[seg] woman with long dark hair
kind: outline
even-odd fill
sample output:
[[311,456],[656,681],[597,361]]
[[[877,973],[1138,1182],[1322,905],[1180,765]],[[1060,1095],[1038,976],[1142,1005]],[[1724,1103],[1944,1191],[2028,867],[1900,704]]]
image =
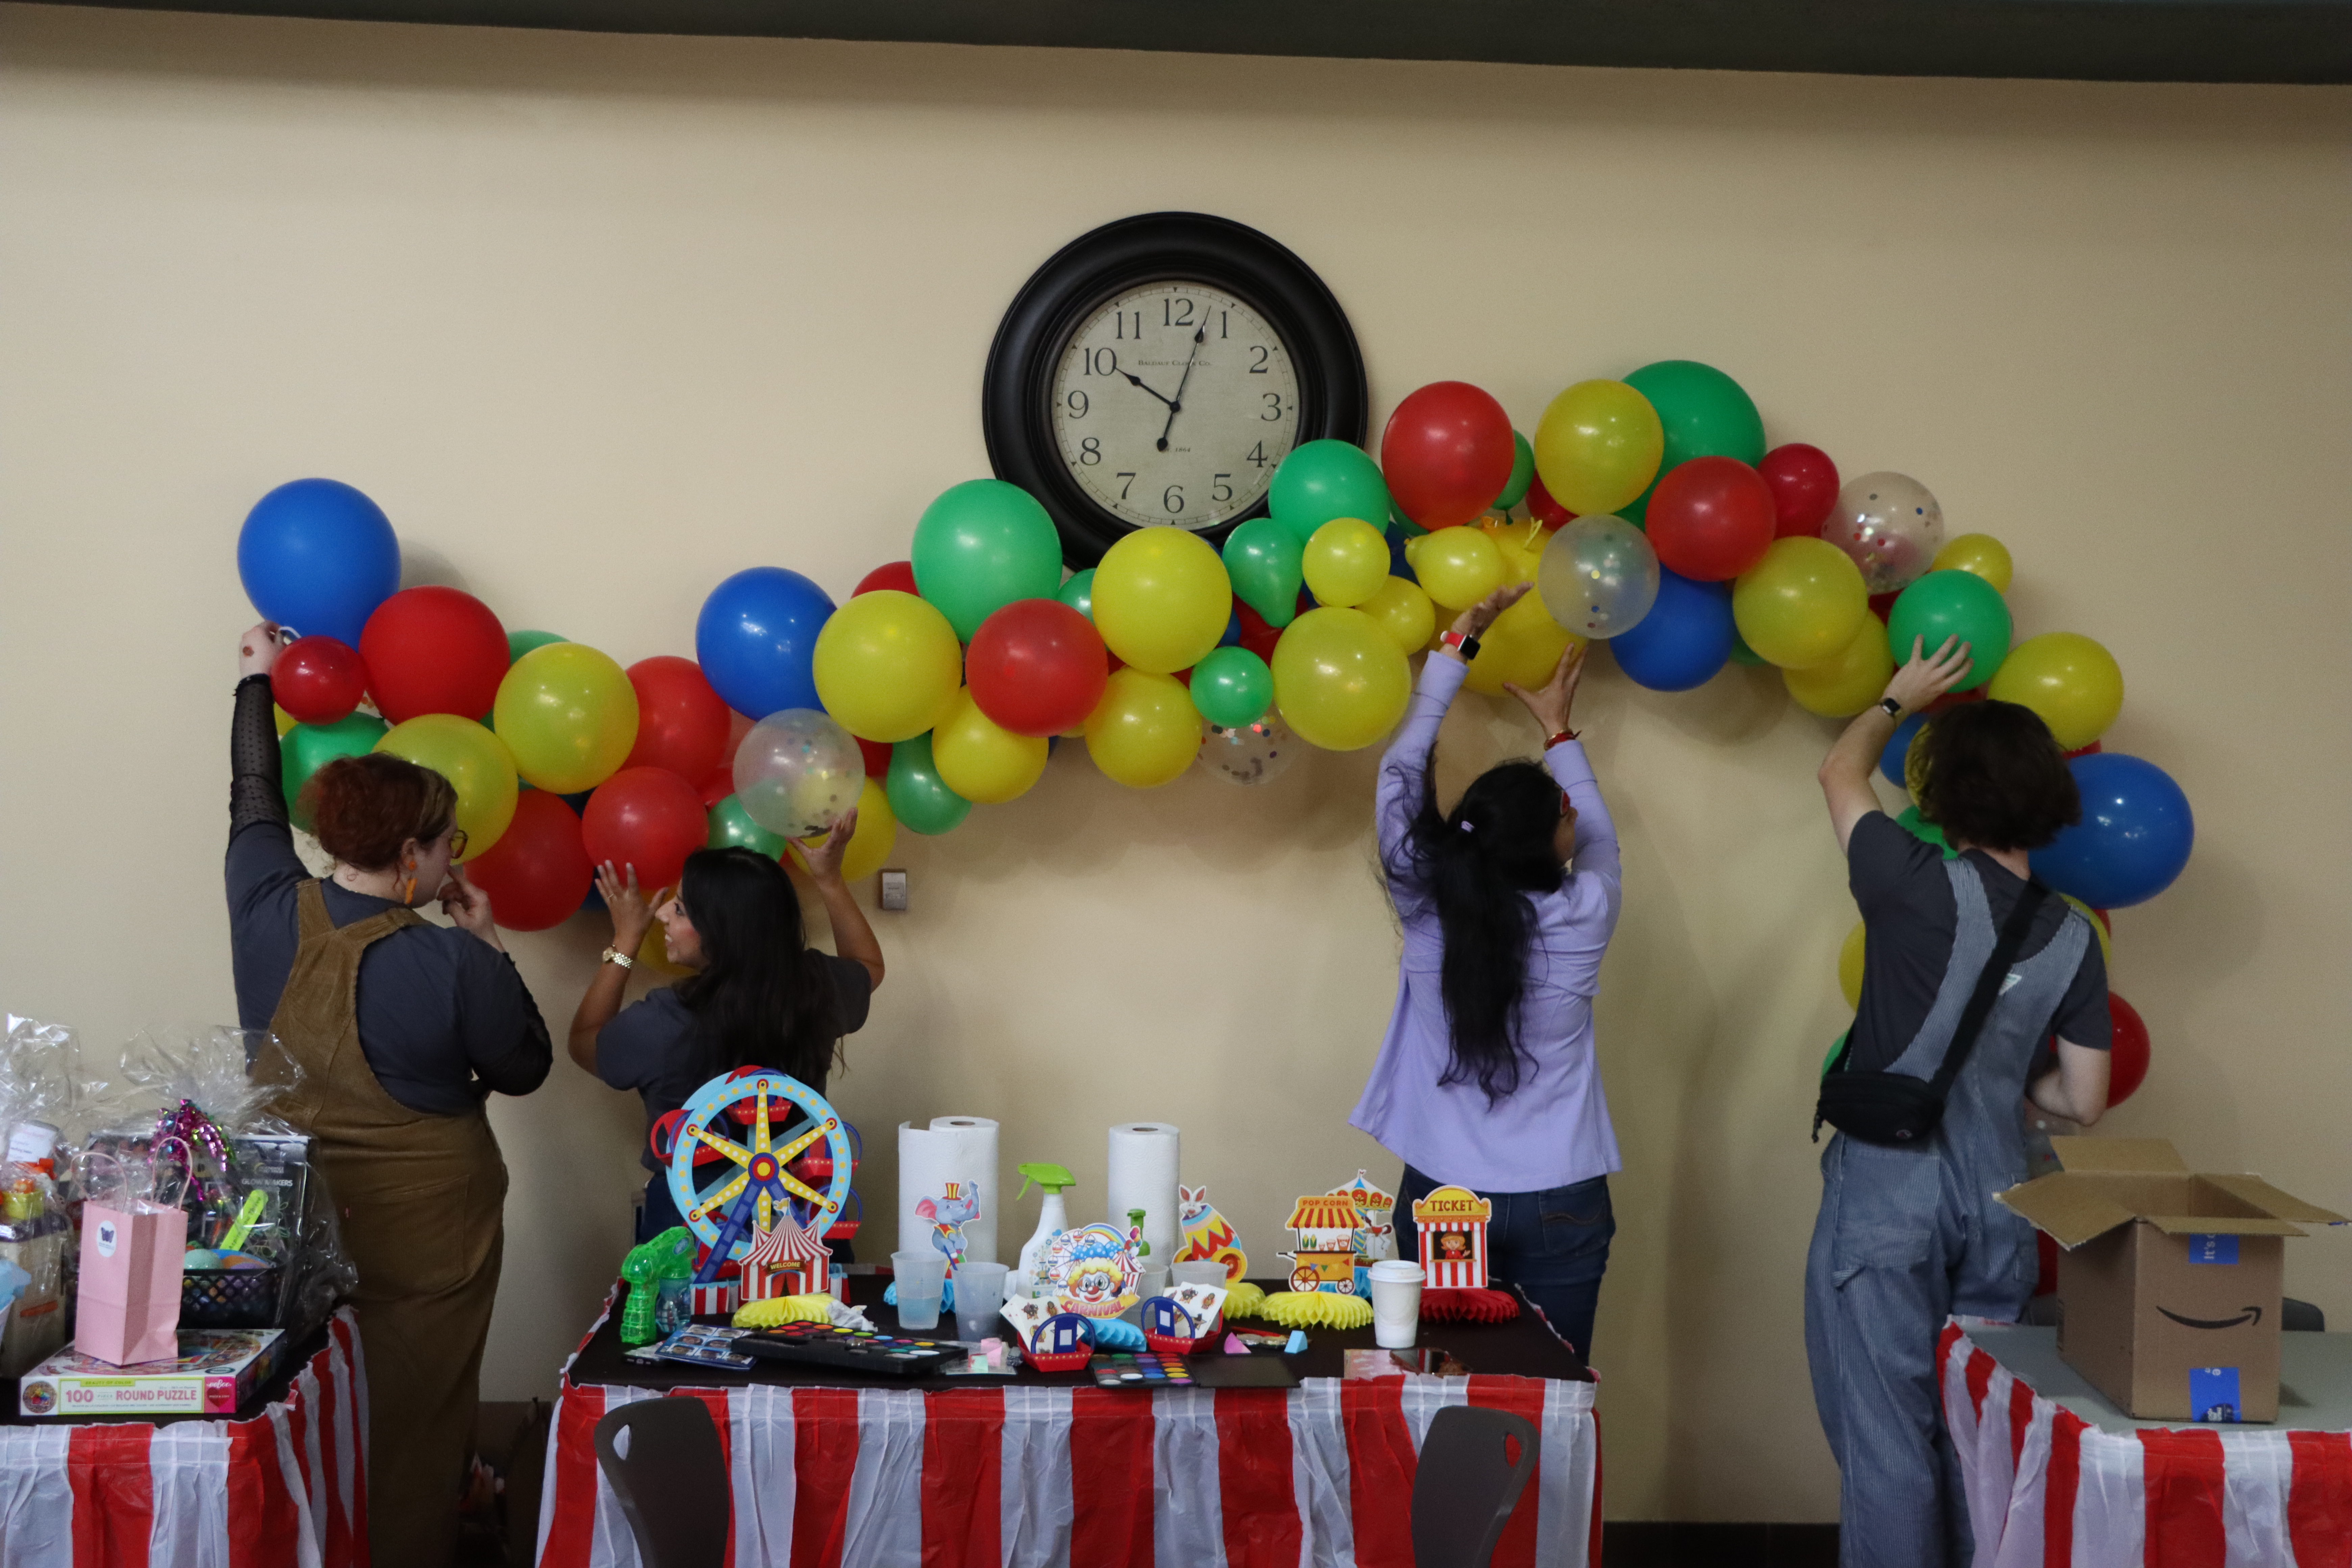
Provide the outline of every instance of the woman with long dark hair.
[[[804,855],[811,878],[825,907],[840,957],[807,945],[799,899],[782,863],[747,848],[701,849],[689,855],[674,895],[651,900],[638,887],[634,867],[602,866],[597,882],[614,921],[614,938],[571,1026],[568,1048],[573,1060],[611,1087],[641,1093],[650,1126],[713,1078],[746,1066],[781,1070],[823,1093],[842,1037],[861,1027],[886,967],[871,926],[841,877],[841,862],[856,824],[854,811]],[[692,973],[622,1009],[627,971],[655,921],[661,922],[669,960]],[[636,1233],[641,1242],[683,1222],[662,1166],[647,1148],[641,1159],[650,1173]]]
[[1490,1276],[1524,1291],[1558,1333],[1588,1358],[1598,1291],[1614,1227],[1606,1178],[1621,1165],[1596,1063],[1591,1011],[1599,965],[1619,915],[1621,870],[1614,828],[1569,717],[1582,667],[1583,645],[1571,647],[1539,690],[1507,685],[1546,734],[1543,763],[1505,762],[1479,775],[1450,812],[1439,808],[1429,767],[1438,730],[1476,654],[1478,636],[1528,589],[1507,587],[1463,613],[1426,662],[1402,728],[1382,761],[1375,802],[1381,863],[1404,935],[1397,1002],[1373,1071],[1350,1121],[1405,1162],[1395,1225],[1403,1256],[1416,1255],[1410,1205],[1441,1184],[1466,1186],[1495,1204],[1488,1242]]

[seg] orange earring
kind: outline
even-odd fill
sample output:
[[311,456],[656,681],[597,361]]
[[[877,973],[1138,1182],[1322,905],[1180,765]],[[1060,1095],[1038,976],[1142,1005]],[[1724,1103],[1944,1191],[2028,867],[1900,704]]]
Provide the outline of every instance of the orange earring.
[[414,874],[414,862],[408,862],[405,868],[411,874],[404,880],[401,901],[404,905],[412,904],[417,880]]

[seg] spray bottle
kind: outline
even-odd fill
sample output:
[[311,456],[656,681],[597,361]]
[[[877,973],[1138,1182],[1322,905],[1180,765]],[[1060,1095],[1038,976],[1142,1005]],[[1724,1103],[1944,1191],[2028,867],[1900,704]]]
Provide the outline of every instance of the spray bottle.
[[1040,1186],[1042,1194],[1040,1224],[1020,1251],[1017,1271],[1007,1281],[1011,1296],[1024,1298],[1034,1294],[1038,1264],[1050,1239],[1068,1228],[1063,1194],[1076,1180],[1066,1167],[1056,1163],[1034,1162],[1018,1164],[1017,1171],[1024,1179],[1015,1199],[1024,1195],[1032,1181]]

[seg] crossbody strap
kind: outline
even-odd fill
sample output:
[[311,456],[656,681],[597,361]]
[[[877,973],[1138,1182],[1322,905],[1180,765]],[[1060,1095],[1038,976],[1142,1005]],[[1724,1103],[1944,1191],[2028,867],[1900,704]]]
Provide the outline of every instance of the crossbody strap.
[[1992,952],[1962,1014],[1940,1067],[1929,1085],[1939,1103],[1948,1096],[1999,995],[2049,889],[2034,878],[2027,885],[1999,931]]

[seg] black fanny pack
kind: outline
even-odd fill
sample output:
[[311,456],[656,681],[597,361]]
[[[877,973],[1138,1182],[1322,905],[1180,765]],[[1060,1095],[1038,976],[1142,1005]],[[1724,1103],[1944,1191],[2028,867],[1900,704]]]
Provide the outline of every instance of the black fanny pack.
[[1824,1121],[1846,1134],[1872,1143],[1898,1147],[1923,1145],[1939,1124],[1949,1091],[1992,1008],[2048,889],[2036,879],[2030,881],[1998,933],[1993,950],[1958,1022],[1937,1073],[1930,1080],[1888,1071],[1854,1072],[1846,1067],[1852,1053],[1852,1032],[1822,1079],[1813,1128],[1815,1141]]

